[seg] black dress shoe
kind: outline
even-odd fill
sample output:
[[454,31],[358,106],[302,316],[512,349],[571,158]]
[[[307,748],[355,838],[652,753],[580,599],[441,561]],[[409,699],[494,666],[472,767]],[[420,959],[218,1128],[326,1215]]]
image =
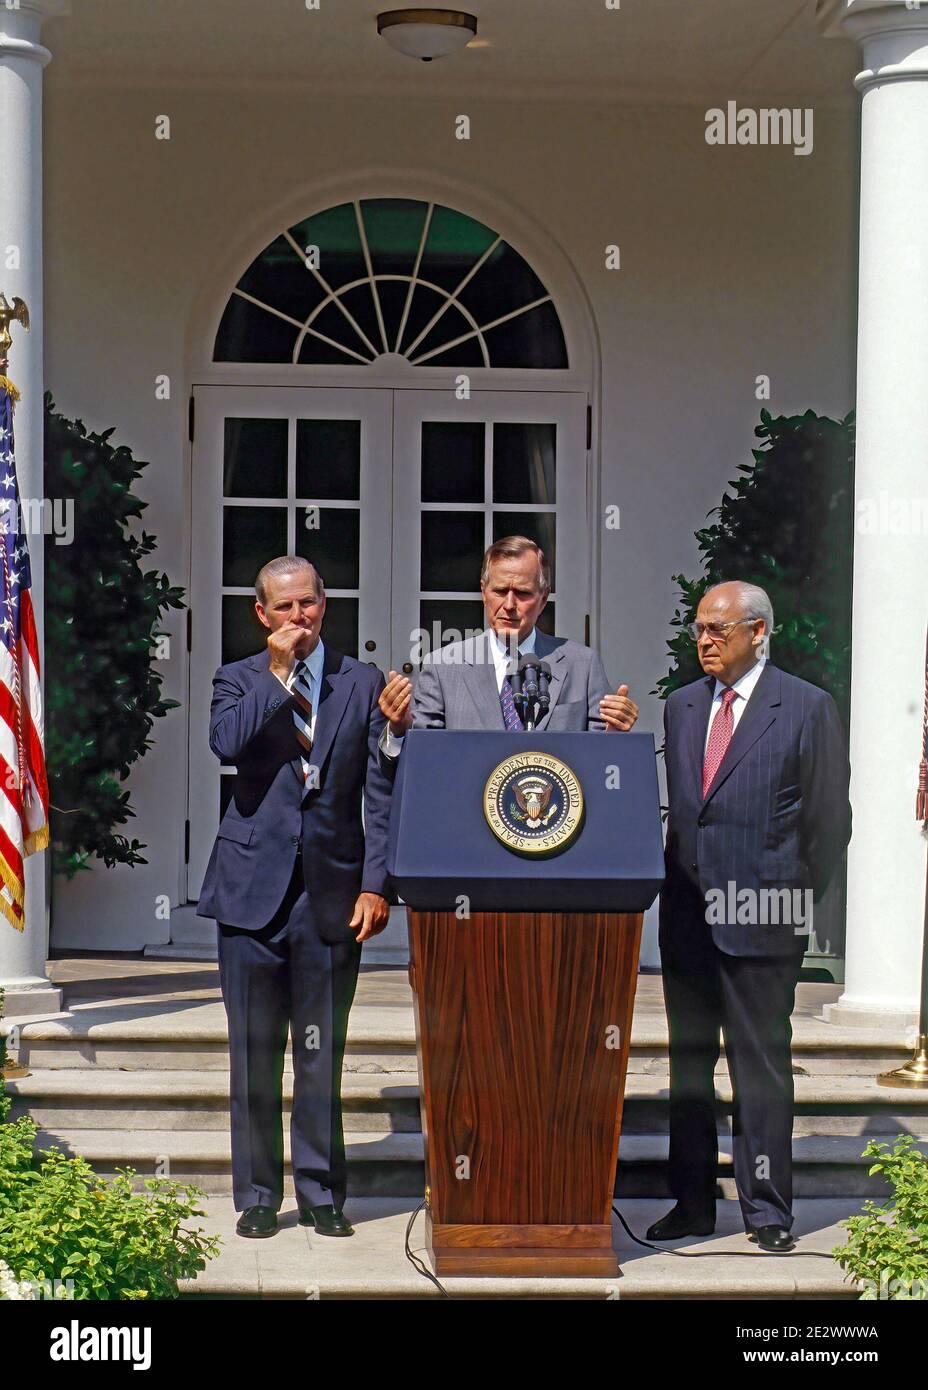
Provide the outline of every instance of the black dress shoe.
[[748,1238],[755,1241],[761,1249],[770,1253],[786,1253],[794,1248],[795,1243],[789,1230],[779,1225],[765,1225],[750,1233]]
[[337,1211],[332,1204],[299,1208],[299,1224],[305,1226],[313,1226],[319,1235],[332,1236],[350,1236],[354,1234],[354,1229],[341,1211]]
[[273,1236],[277,1232],[278,1226],[276,1210],[267,1206],[255,1205],[244,1210],[236,1225],[236,1233],[246,1238],[265,1238]]
[[667,1214],[652,1225],[646,1233],[646,1239],[650,1241],[672,1240],[689,1235],[708,1235],[715,1232],[715,1212],[703,1212],[687,1210],[678,1203]]

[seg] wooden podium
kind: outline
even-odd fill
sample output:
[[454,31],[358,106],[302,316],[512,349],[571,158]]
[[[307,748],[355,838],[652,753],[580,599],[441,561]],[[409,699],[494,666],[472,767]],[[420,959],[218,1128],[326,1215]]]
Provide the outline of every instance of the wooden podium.
[[[663,864],[653,740],[650,735],[469,733],[416,731],[408,735],[398,776],[391,830],[390,869],[407,904],[426,1168],[427,1241],[437,1274],[614,1276],[619,1269],[612,1245],[611,1212],[643,911],[659,890]],[[529,858],[497,840],[483,809],[487,780],[514,752],[553,758],[573,772],[583,796],[582,826],[557,854]],[[619,765],[620,788],[607,788],[608,770]]]

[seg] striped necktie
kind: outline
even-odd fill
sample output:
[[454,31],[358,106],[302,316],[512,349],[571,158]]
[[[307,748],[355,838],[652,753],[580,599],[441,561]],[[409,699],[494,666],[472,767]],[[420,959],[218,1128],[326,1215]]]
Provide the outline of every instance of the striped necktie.
[[[306,755],[312,751],[312,721],[313,713],[310,680],[305,661],[299,660],[296,665],[291,691],[294,701],[293,718],[297,738]],[[301,755],[305,783],[309,779],[309,764],[306,756]]]

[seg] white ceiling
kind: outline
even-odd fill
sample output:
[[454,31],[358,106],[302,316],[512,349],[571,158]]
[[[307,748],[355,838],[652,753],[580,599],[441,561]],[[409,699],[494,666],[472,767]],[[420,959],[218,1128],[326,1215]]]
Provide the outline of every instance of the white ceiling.
[[621,0],[619,10],[608,10],[603,0],[463,0],[480,21],[476,43],[449,58],[425,65],[394,52],[376,32],[377,10],[396,7],[396,0],[320,0],[320,10],[306,10],[305,0],[72,0],[72,15],[47,22],[42,37],[54,56],[45,78],[49,83],[291,87],[309,93],[386,94],[400,97],[602,101],[713,105],[732,99],[851,106],[856,99],[851,80],[859,65],[855,45],[822,37],[815,25],[815,0]]

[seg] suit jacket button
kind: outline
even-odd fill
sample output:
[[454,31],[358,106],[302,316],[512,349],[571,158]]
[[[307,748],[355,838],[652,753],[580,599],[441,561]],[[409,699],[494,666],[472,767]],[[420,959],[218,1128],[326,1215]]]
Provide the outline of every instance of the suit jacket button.
[[295,845],[299,845],[301,841],[301,837],[298,835],[294,835],[290,837],[291,839],[291,843]]
[[696,871],[698,870],[698,866],[696,862],[692,862],[691,865],[691,870],[695,872]]

